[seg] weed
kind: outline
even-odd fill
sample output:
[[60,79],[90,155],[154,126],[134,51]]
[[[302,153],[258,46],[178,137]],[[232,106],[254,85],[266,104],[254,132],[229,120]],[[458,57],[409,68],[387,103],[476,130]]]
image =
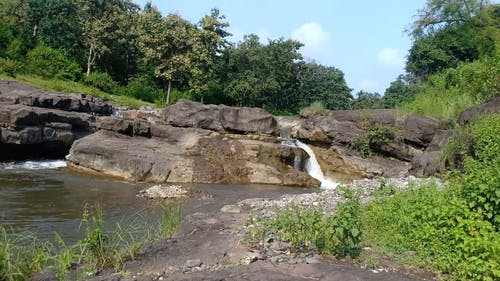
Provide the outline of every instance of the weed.
[[351,142],[350,147],[360,152],[363,157],[371,156],[374,152],[380,150],[381,146],[389,144],[392,140],[400,141],[402,133],[397,129],[390,126],[385,125],[381,124],[368,124],[362,123],[364,128],[366,132],[363,134],[357,137]]
[[177,204],[165,204],[160,207],[159,216],[159,224],[158,229],[160,237],[171,237],[171,236],[181,223],[181,218],[182,210],[181,205]]

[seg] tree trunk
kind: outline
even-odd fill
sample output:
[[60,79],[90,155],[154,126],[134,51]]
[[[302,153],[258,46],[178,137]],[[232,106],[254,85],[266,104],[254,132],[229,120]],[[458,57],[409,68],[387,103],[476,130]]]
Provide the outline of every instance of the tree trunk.
[[92,65],[94,64],[96,56],[96,54],[94,50],[94,46],[92,44],[89,49],[89,53],[87,63],[87,67],[86,76],[89,76],[91,72]]
[[167,107],[170,103],[170,99],[171,87],[171,80],[168,80],[168,84],[166,96],[166,100],[165,102]]

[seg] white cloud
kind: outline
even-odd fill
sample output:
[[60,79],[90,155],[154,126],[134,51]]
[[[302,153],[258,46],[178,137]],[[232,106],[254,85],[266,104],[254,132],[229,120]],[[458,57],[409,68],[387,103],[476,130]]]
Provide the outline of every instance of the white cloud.
[[331,40],[330,35],[327,31],[324,30],[320,23],[313,22],[302,24],[299,28],[292,31],[291,38],[299,41],[303,43],[304,47],[302,48],[302,52],[304,56],[312,58],[318,58],[323,55],[327,53],[329,44]]
[[386,66],[390,67],[403,68],[405,64],[405,59],[404,57],[399,50],[392,48],[387,47],[380,50],[377,54],[377,58],[379,62]]

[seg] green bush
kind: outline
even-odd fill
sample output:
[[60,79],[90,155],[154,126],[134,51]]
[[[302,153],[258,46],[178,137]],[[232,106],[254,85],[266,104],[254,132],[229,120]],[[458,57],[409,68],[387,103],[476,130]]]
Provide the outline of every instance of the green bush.
[[66,57],[63,51],[53,49],[45,45],[41,44],[27,53],[26,67],[28,72],[46,78],[54,78],[64,80],[77,80],[81,74],[81,70],[78,64]]
[[376,199],[365,206],[362,213],[364,243],[393,256],[421,266],[427,266],[449,275],[453,278],[460,280],[497,280],[500,276],[500,263],[497,257],[500,247],[500,235],[488,221],[482,221],[480,215],[469,210],[465,201],[460,198],[452,196],[450,190],[440,190],[434,186],[424,186],[419,188],[396,193],[393,197]]
[[498,53],[496,56],[483,58],[483,59],[470,63],[463,63],[456,68],[448,69],[442,72],[430,76],[426,82],[420,85],[412,101],[403,104],[401,107],[404,111],[411,113],[445,118],[455,120],[458,115],[464,110],[485,100],[486,98],[500,95],[500,62],[500,56]]
[[357,137],[351,142],[350,147],[360,152],[363,157],[371,156],[374,152],[379,151],[381,146],[389,144],[391,141],[401,139],[401,132],[397,129],[393,127],[381,124],[370,124],[361,126],[365,128],[365,133]]
[[481,118],[470,125],[467,131],[470,136],[472,143],[472,148],[465,148],[471,151],[472,155],[466,156],[463,165],[463,173],[456,173],[452,179],[451,184],[460,197],[466,200],[470,209],[475,212],[483,216],[484,219],[492,223],[498,230],[500,226],[500,114],[493,114]]
[[12,77],[15,77],[16,75],[22,67],[21,64],[13,60],[6,58],[1,58],[0,56],[0,72],[3,72]]
[[129,81],[127,86],[124,90],[124,94],[128,96],[133,97],[137,99],[153,103],[157,101],[161,100],[162,96],[164,95],[161,89],[157,88],[151,79],[145,76],[139,76],[133,78]]
[[359,243],[361,238],[360,201],[359,193],[354,190],[341,187],[342,192],[345,198],[344,202],[339,203],[336,214],[332,216],[325,216],[320,209],[314,208],[308,209],[304,209],[295,205],[291,205],[278,211],[275,218],[267,220],[261,218],[255,220],[259,227],[246,238],[252,242],[259,239],[265,238],[270,231],[277,231],[277,234],[282,241],[289,241],[294,250],[301,251],[317,250],[319,253],[338,256],[342,257],[347,255],[356,256],[359,254]]
[[94,87],[107,93],[116,93],[118,92],[119,86],[117,82],[115,82],[109,74],[105,72],[99,72],[95,71],[97,72],[93,72],[86,76],[83,80],[84,84],[89,86]]

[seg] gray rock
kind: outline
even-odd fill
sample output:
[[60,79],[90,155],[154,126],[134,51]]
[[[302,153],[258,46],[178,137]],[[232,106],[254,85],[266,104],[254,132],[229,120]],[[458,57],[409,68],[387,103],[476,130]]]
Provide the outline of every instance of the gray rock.
[[226,213],[231,213],[236,214],[241,212],[241,208],[236,205],[226,205],[221,208],[221,212]]
[[437,121],[431,118],[422,116],[407,116],[403,123],[403,129],[404,139],[409,142],[421,147],[426,147],[432,140],[439,126]]
[[461,113],[458,118],[458,123],[461,125],[465,125],[469,123],[474,119],[486,114],[496,113],[500,112],[500,97],[493,97],[488,100],[484,103],[470,108]]
[[190,268],[198,267],[202,265],[202,261],[199,259],[190,259],[192,260],[187,260],[184,265],[185,267]]

